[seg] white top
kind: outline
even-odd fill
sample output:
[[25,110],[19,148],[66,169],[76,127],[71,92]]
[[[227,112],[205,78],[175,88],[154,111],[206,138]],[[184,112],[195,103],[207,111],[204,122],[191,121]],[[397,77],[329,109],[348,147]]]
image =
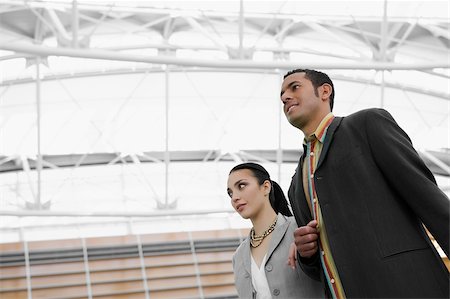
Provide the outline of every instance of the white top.
[[264,266],[266,261],[267,253],[266,256],[265,254],[261,263],[261,267],[258,267],[253,257],[253,255],[251,255],[251,272],[252,282],[253,286],[256,291],[256,299],[272,299],[271,293],[270,290],[265,272],[265,268]]

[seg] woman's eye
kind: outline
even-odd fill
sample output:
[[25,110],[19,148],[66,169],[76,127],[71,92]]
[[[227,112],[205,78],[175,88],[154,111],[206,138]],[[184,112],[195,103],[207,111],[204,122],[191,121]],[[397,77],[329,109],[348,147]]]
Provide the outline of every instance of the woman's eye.
[[243,189],[245,186],[245,184],[240,184],[238,185],[239,189]]

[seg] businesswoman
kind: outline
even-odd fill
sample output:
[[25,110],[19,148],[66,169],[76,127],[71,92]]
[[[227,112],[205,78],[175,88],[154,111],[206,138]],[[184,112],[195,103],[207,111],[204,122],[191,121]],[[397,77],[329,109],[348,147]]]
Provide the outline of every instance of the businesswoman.
[[248,237],[238,247],[233,257],[233,268],[235,279],[235,285],[240,298],[255,298],[259,299],[274,298],[324,298],[323,284],[306,276],[299,267],[292,267],[287,264],[290,247],[293,242],[293,232],[298,227],[288,205],[281,187],[275,182],[271,180],[268,172],[261,165],[254,163],[243,163],[234,167],[230,172],[227,185],[227,192],[230,197],[233,208],[245,219],[250,219],[253,225]]

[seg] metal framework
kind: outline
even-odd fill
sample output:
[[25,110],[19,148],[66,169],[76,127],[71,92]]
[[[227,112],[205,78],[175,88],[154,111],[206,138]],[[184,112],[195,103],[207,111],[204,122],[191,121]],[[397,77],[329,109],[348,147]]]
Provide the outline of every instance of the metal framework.
[[[142,163],[153,162],[165,165],[164,194],[162,199],[155,198],[160,209],[175,208],[177,203],[169,198],[169,164],[179,161],[239,161],[251,159],[281,164],[296,161],[299,153],[284,148],[279,140],[278,148],[267,152],[246,150],[222,153],[216,149],[180,152],[171,150],[169,144],[172,120],[170,116],[171,87],[170,74],[187,71],[234,72],[263,72],[281,75],[287,70],[297,67],[320,69],[333,71],[336,79],[379,87],[380,107],[386,105],[385,92],[387,88],[397,89],[406,94],[411,92],[430,96],[447,102],[450,98],[448,89],[431,88],[424,84],[404,83],[388,80],[386,76],[397,71],[417,71],[418,75],[450,83],[450,37],[448,11],[449,5],[444,1],[423,1],[410,3],[405,12],[401,12],[403,3],[387,1],[374,1],[369,4],[380,11],[368,14],[336,12],[342,3],[316,10],[307,8],[319,1],[269,1],[271,6],[264,11],[252,1],[230,1],[227,7],[205,1],[205,8],[174,6],[171,1],[154,1],[102,3],[74,0],[70,1],[1,1],[0,6],[0,67],[4,68],[10,62],[26,60],[26,67],[35,66],[34,73],[14,75],[4,72],[0,78],[0,98],[15,86],[35,84],[36,137],[37,151],[32,157],[19,153],[15,155],[0,155],[0,175],[13,171],[26,173],[32,200],[26,198],[28,211],[8,210],[0,211],[0,215],[42,216],[47,215],[72,215],[67,212],[43,212],[51,204],[41,198],[41,172],[50,169],[98,164],[113,165],[117,163],[132,164],[142,170]],[[164,150],[158,152],[126,153],[86,153],[79,155],[48,155],[41,152],[42,84],[48,82],[59,82],[67,78],[84,78],[117,74],[140,74],[144,76],[150,72],[160,73],[164,80]],[[86,61],[104,61],[112,63],[108,68],[88,71],[52,70],[51,59],[56,57]],[[436,174],[449,176],[449,152],[421,151],[422,157]],[[127,216],[152,216],[152,213],[96,213],[89,215],[102,216],[120,215]],[[346,70],[372,71],[375,75],[349,74]],[[152,189],[152,184],[141,170],[142,180]],[[96,128],[99,133],[97,142],[103,138],[106,129]],[[78,104],[78,99],[67,90],[68,97]],[[437,8],[427,14],[424,8],[430,8],[431,3]],[[0,101],[0,108],[9,108]],[[441,122],[448,121],[448,112]],[[73,215],[86,216],[82,211]],[[0,117],[0,130],[4,124]],[[127,63],[116,66],[115,62]],[[281,123],[278,129],[281,136]],[[178,215],[185,213],[173,211]]]

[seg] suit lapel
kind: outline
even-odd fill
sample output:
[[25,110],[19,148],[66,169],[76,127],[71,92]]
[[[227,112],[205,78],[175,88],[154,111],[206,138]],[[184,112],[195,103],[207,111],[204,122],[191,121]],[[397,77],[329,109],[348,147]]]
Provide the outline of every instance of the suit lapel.
[[297,213],[293,213],[296,215],[296,218],[300,213],[301,217],[300,219],[296,219],[299,226],[308,224],[312,219],[311,213],[307,203],[306,198],[304,191],[303,180],[303,168],[304,158],[305,152],[301,158],[298,166],[297,171],[293,178],[295,182],[294,196],[292,205],[293,211],[297,210]]
[[322,151],[317,165],[316,170],[320,167],[325,158],[327,154],[335,132],[336,130],[339,126],[343,118],[341,117],[335,117],[331,124],[330,125],[327,130],[325,139]]
[[[304,225],[310,222],[312,218],[309,207],[307,203],[306,198],[304,191],[303,180],[303,169],[304,157],[305,153],[301,156],[297,170],[297,171],[293,178],[296,183],[295,185],[296,187],[294,191],[295,193],[294,197],[293,210],[297,211],[296,215],[302,215],[300,220],[304,223],[299,223],[299,218],[297,221],[299,226]],[[334,119],[328,128],[325,139],[323,148],[318,163],[316,170],[320,167],[324,160],[327,154],[335,133],[341,122],[343,118],[341,117],[335,117]]]

